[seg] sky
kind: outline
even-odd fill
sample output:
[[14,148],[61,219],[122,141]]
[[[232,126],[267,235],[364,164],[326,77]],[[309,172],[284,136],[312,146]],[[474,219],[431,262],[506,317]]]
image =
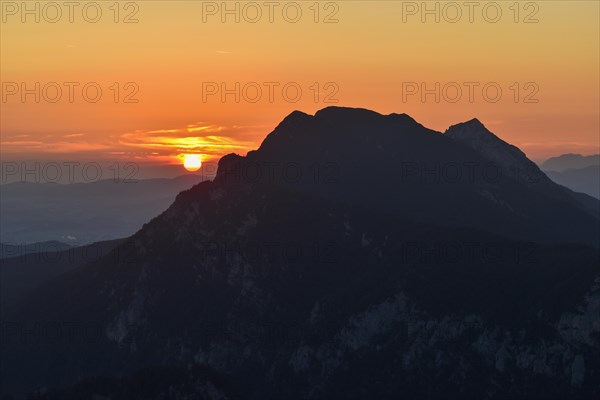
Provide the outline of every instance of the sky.
[[73,8],[62,3],[2,1],[0,72],[2,84],[0,120],[0,151],[3,161],[91,160],[140,163],[153,174],[167,164],[171,173],[184,173],[180,167],[184,154],[199,154],[207,164],[230,152],[241,154],[258,147],[266,135],[289,113],[297,109],[311,114],[327,106],[365,107],[383,113],[407,113],[427,127],[444,132],[450,125],[476,117],[501,138],[519,147],[536,162],[562,153],[599,153],[600,110],[599,1],[406,2],[402,1],[349,1],[247,2],[159,1],[109,1],[75,2]]

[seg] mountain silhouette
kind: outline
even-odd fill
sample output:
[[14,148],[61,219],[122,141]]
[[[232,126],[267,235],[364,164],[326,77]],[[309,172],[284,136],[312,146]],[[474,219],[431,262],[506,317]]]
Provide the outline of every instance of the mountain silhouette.
[[541,168],[545,171],[550,171],[563,172],[570,169],[580,169],[595,166],[600,166],[600,154],[585,156],[578,154],[568,153],[570,154],[563,154],[559,156],[550,158],[541,164]]
[[587,194],[597,199],[600,199],[600,155],[583,156],[578,154],[565,154],[558,157],[551,158],[542,163],[541,167],[544,171],[554,182],[567,187],[575,191]]
[[6,257],[2,257],[2,264],[0,268],[0,314],[10,309],[13,304],[17,303],[35,289],[48,281],[61,275],[100,258],[106,255],[122,241],[113,240],[93,243],[89,245],[78,247],[72,247],[60,242],[45,242],[21,246],[1,245]]
[[[364,109],[326,108],[313,116],[299,112],[290,113],[248,156],[228,155],[220,160],[217,176],[179,194],[171,206],[101,258],[51,280],[3,315],[3,325],[10,328],[2,343],[1,383],[4,393],[26,393],[40,387],[65,388],[63,393],[114,396],[132,387],[127,376],[155,367],[206,369],[220,378],[216,385],[244,399],[396,399],[400,395],[410,398],[591,398],[600,395],[596,382],[600,379],[600,275],[597,242],[598,219],[574,194],[544,177],[519,150],[500,140],[475,120],[452,127],[444,134],[425,128],[406,114],[383,115]],[[58,323],[68,325],[49,337],[44,332]],[[526,169],[526,178],[508,174],[514,169]],[[107,377],[106,386],[99,389],[97,377]],[[202,376],[202,388],[209,386],[211,377]],[[176,385],[190,380],[187,373]]]
[[[600,215],[599,202],[589,196],[574,193],[554,183],[518,149],[497,138],[476,120],[454,126],[444,134],[427,129],[405,114],[382,115],[368,110],[331,107],[319,111],[313,116],[298,112],[291,113],[264,141],[258,150],[251,152],[245,157],[225,157],[220,165],[217,179],[229,175],[230,179],[280,184],[325,198],[388,212],[403,218],[446,226],[476,228],[525,240],[539,240],[563,242],[583,242],[598,246],[599,234],[596,218]],[[288,167],[289,171],[270,173],[273,166]],[[297,179],[293,171],[301,171]]]
[[560,202],[566,202],[576,207],[582,208],[596,217],[600,217],[600,203],[596,201],[598,197],[592,198],[590,193],[586,191],[575,192],[555,184],[556,180],[549,177],[517,147],[505,142],[491,132],[476,118],[470,121],[452,126],[444,133],[448,136],[462,142],[477,151],[487,159],[502,167],[503,174],[539,192]]

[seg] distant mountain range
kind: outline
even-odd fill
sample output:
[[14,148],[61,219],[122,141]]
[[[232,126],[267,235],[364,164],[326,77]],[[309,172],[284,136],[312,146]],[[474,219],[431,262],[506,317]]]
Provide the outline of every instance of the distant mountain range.
[[542,170],[554,181],[577,192],[585,193],[600,200],[600,155],[583,156],[578,154],[565,154],[558,157],[550,158],[541,164]]
[[0,210],[0,237],[3,244],[20,245],[53,240],[72,245],[84,245],[95,241],[108,240],[129,236],[139,229],[146,221],[166,209],[180,191],[187,189],[201,181],[201,177],[194,175],[185,175],[172,179],[153,179],[133,181],[122,181],[106,180],[90,183],[57,184],[53,183],[13,183],[1,185],[0,200],[2,206]]
[[65,243],[57,241],[48,241],[44,242],[41,242],[25,244],[8,244],[0,243],[0,259],[16,257],[29,254],[44,252],[45,253],[50,252],[59,252],[71,248],[71,246]]
[[393,399],[402,398],[487,399],[579,399],[600,397],[600,308],[599,201],[554,183],[518,149],[498,138],[476,119],[450,127],[444,134],[426,128],[405,114],[382,115],[370,110],[330,107],[311,115],[292,112],[248,156],[228,155],[220,160],[217,176],[180,193],[170,207],[104,255],[46,282],[1,314],[6,336],[0,343],[3,356],[0,373],[2,392],[20,394],[51,387],[32,398],[223,399]]
[[581,169],[593,166],[600,166],[600,154],[585,156],[578,154],[574,154],[565,154],[555,157],[553,157],[543,162],[541,165],[542,170],[547,171],[563,172],[572,169]]

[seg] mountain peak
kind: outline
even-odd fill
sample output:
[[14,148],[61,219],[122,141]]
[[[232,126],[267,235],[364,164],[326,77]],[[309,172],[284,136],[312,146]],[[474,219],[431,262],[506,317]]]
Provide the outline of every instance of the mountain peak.
[[547,185],[550,181],[530,159],[517,147],[506,142],[487,129],[478,119],[474,118],[468,121],[454,125],[448,128],[444,134],[445,136],[469,146],[487,159],[508,170],[512,173],[518,173],[520,179],[531,184],[535,183],[541,187],[543,183]]
[[335,119],[351,118],[360,120],[376,118],[388,118],[394,120],[412,124],[417,123],[417,121],[409,115],[405,113],[392,113],[388,115],[385,115],[369,109],[361,108],[344,107],[336,106],[330,106],[319,110],[315,113],[315,117],[318,117],[330,120]]
[[349,123],[369,124],[374,123],[384,117],[383,115],[371,110],[360,108],[343,107],[335,106],[330,106],[317,111],[314,116],[318,119],[336,125],[345,125]]
[[309,117],[310,115],[306,113],[299,110],[294,110],[287,116],[283,119],[295,119],[300,118]]
[[472,118],[471,120],[465,122],[464,124],[478,126],[484,126],[483,123],[476,118]]
[[215,177],[215,182],[223,182],[229,178],[237,170],[239,170],[240,165],[244,162],[245,158],[244,157],[234,153],[231,153],[224,156],[219,160],[218,164],[217,173]]
[[347,115],[351,114],[356,115],[365,115],[380,116],[383,115],[375,111],[363,108],[346,107],[336,106],[329,106],[319,110],[315,114],[315,116],[342,115]]
[[[334,124],[359,123],[371,123],[377,120],[389,119],[389,120],[411,125],[417,124],[421,126],[416,120],[406,113],[393,113],[385,115],[369,109],[361,108],[334,106],[329,106],[315,112],[315,114],[311,115],[298,110],[292,112],[284,118],[277,128],[285,128],[291,125],[306,123],[314,118]],[[475,119],[474,121],[480,122]]]
[[312,118],[312,116],[308,114],[298,110],[294,110],[283,119],[280,124],[284,126],[290,124],[300,123],[305,120],[311,118]]
[[488,136],[500,140],[492,132],[488,130],[482,122],[476,118],[471,118],[473,119],[467,121],[456,124],[449,127],[444,134],[448,136],[455,139],[470,139],[484,137]]

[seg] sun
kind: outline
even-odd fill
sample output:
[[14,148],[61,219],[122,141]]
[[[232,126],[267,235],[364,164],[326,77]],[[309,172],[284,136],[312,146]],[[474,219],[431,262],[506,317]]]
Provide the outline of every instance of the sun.
[[185,155],[184,156],[184,161],[183,165],[186,170],[190,172],[194,172],[199,170],[202,164],[200,155],[194,154],[187,154]]

